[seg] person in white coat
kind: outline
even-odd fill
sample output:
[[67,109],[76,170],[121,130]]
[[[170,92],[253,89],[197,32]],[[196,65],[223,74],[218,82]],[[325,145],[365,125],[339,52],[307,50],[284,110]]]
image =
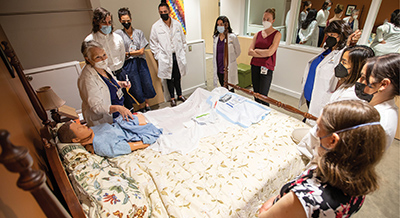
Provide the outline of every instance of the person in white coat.
[[317,47],[318,39],[318,28],[316,18],[317,11],[314,9],[309,10],[309,11],[305,20],[302,24],[298,34],[300,39],[299,45],[300,44],[308,45],[312,46]]
[[320,47],[322,44],[324,36],[324,29],[326,28],[326,24],[330,13],[329,11],[331,8],[332,4],[330,0],[325,0],[320,10],[318,11],[317,16],[316,18],[319,29],[318,43],[318,47]]
[[376,32],[376,36],[372,44],[371,43],[371,47],[375,52],[377,56],[378,56],[390,53],[400,52],[400,10],[398,9],[391,14],[391,17],[390,22],[386,22],[382,25],[377,28]]
[[105,123],[113,123],[113,119],[121,115],[128,120],[129,117],[133,119],[133,115],[128,109],[123,106],[124,99],[123,95],[122,88],[129,88],[130,84],[125,81],[119,81],[115,79],[107,65],[108,63],[108,57],[101,44],[92,40],[90,41],[84,41],[82,44],[81,51],[85,59],[86,64],[79,77],[77,82],[80,95],[82,102],[82,112],[85,120],[89,127]]
[[226,36],[228,40],[228,62],[229,60],[227,71],[228,69],[228,82],[232,84],[238,84],[238,72],[236,59],[240,56],[241,50],[239,42],[236,36],[232,31],[229,20],[226,16],[219,16],[216,21],[214,30],[213,56],[214,80],[214,87],[217,87],[217,81],[219,81],[220,86],[224,86],[224,52]]
[[125,49],[122,37],[116,33],[112,32],[113,30],[112,17],[110,12],[103,8],[99,7],[93,11],[92,32],[86,37],[84,41],[88,41],[92,40],[96,41],[102,45],[108,57],[108,66],[111,70],[115,76],[121,73],[122,69],[125,59]]
[[176,90],[178,100],[185,101],[186,99],[182,94],[181,81],[181,77],[186,74],[186,49],[187,45],[185,37],[179,22],[169,16],[170,12],[168,4],[164,2],[161,2],[158,7],[159,13],[161,18],[152,25],[150,37],[150,48],[155,58],[158,62],[158,77],[162,79],[166,79],[169,93],[171,98],[171,106],[176,106],[176,103],[174,91]]
[[357,31],[355,30],[359,29],[359,23],[358,19],[359,13],[360,13],[358,9],[356,9],[352,11],[351,16],[350,16],[343,18],[344,21],[348,23],[353,30],[353,31]]
[[[338,64],[342,55],[344,49],[349,39],[357,42],[361,34],[359,30],[352,34],[353,32],[348,24],[341,20],[331,22],[325,31],[327,37],[325,45],[326,50],[309,61],[305,69],[302,81],[302,94],[300,101],[299,107],[306,102],[309,108],[307,112],[319,118],[322,109],[327,103],[329,101],[330,97],[337,86],[338,80],[335,76],[334,69]],[[315,121],[307,120],[310,125],[315,125]]]

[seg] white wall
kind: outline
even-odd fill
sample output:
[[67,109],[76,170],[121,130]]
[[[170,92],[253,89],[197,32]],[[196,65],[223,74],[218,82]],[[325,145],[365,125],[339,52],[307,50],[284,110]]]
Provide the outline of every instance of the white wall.
[[245,13],[245,0],[220,0],[220,15],[224,15],[228,17],[230,21],[233,32],[234,32],[238,34],[242,34],[243,32]]
[[[122,28],[122,26],[118,20],[118,10],[123,7],[128,7],[131,12],[132,16],[132,25],[137,28],[143,31],[145,35],[146,39],[149,39],[151,27],[160,17],[158,11],[158,5],[160,4],[160,0],[148,0],[144,1],[134,0],[136,1],[128,0],[115,0],[111,1],[107,0],[92,0],[93,6],[98,4],[112,13],[114,22],[114,28]],[[187,31],[186,37],[187,41],[189,41],[201,39],[201,28],[200,5],[200,0],[185,0],[184,2],[186,23]]]
[[[81,43],[85,37],[91,30],[91,11],[69,12],[65,10],[76,9],[90,9],[90,3],[86,0],[77,0],[59,1],[47,0],[33,1],[29,0],[7,1],[1,1],[0,14],[0,23],[3,28],[6,35],[13,47],[25,69],[67,62],[77,60],[83,60],[80,50]],[[53,13],[34,13],[37,12],[48,12],[53,10]]]

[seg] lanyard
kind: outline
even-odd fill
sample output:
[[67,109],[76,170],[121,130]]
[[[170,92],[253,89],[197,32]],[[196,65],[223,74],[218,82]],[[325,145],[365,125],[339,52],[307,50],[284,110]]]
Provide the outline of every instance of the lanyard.
[[100,76],[103,78],[105,78],[107,80],[118,90],[120,88],[118,86],[114,84],[110,78],[111,74],[110,76],[109,73],[106,71],[105,71],[107,75],[107,77],[105,77],[102,75],[95,69],[96,71],[99,75]]

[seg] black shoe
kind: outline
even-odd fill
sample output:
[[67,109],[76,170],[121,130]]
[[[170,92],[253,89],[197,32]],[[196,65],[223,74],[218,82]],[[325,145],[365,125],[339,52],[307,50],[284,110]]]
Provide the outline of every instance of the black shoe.
[[146,113],[148,111],[152,111],[151,110],[150,106],[145,106]]
[[187,101],[186,100],[186,99],[183,95],[179,97],[178,96],[178,100],[182,101],[183,102]]
[[171,99],[171,107],[175,107],[177,104],[175,99]]

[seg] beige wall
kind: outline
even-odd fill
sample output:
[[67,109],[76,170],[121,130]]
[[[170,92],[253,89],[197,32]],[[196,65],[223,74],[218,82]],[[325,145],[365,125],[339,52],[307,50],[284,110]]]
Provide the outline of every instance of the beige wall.
[[[39,131],[41,123],[34,113],[33,109],[17,75],[15,79],[11,77],[2,61],[0,61],[0,99],[2,99],[2,105],[0,108],[0,129],[7,129],[10,133],[10,141],[15,145],[22,145],[28,148],[35,163],[34,168],[38,168],[36,163],[38,163],[37,154],[35,150],[35,146],[33,142],[40,142]],[[0,182],[0,218],[22,217],[46,217],[30,193],[17,188],[16,183],[20,174],[11,173],[0,163],[0,173],[1,177]],[[0,42],[6,39],[0,25]]]
[[[38,1],[24,0],[17,1],[1,1],[0,14],[7,14],[0,17],[0,22],[6,35],[12,44],[24,68],[27,69],[61,63],[78,60],[79,61],[83,60],[80,50],[81,41],[91,32],[91,11],[71,12],[65,10],[86,9],[92,9],[89,0],[72,0],[64,1],[42,0]],[[51,11],[55,13],[32,13],[35,12],[48,12]]]
[[205,41],[206,49],[206,53],[213,53],[213,36],[215,24],[216,20],[219,15],[218,0],[203,0],[200,2],[201,18],[201,27],[202,37]]

